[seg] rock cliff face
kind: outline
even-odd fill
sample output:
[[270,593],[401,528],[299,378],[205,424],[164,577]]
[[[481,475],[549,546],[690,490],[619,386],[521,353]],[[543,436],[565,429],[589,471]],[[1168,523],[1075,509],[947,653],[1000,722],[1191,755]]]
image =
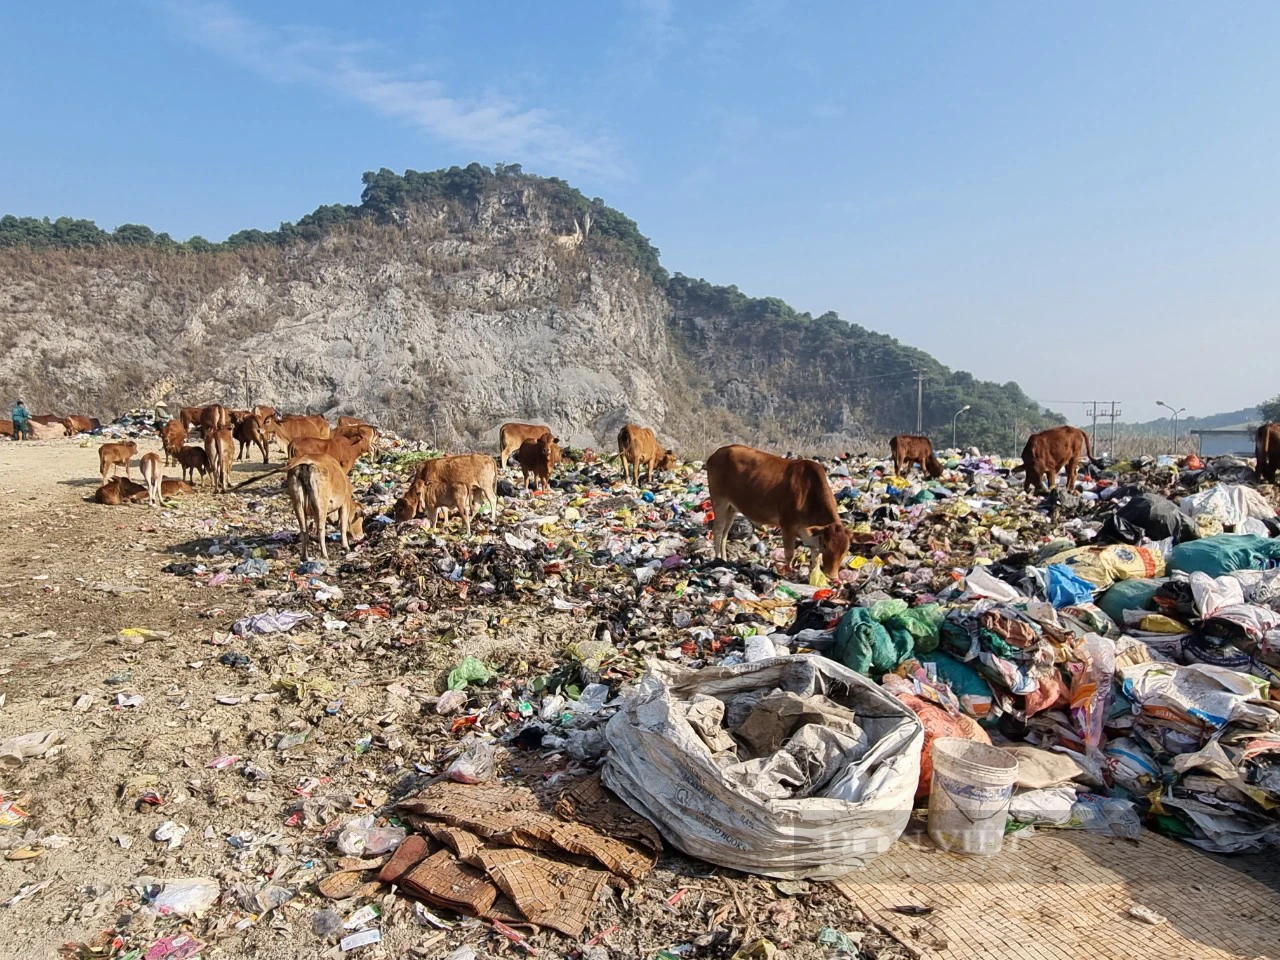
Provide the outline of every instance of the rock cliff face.
[[448,209],[416,209],[398,225],[359,225],[310,244],[232,252],[167,254],[116,249],[0,252],[0,387],[6,396],[21,393],[34,408],[112,413],[164,399],[168,404],[266,402],[288,410],[360,413],[403,431],[456,447],[490,440],[504,419],[544,419],[572,444],[607,444],[628,419],[678,431],[683,417],[668,415],[689,389],[667,330],[669,307],[662,291],[622,259],[559,232],[533,193],[492,197],[464,224]]
[[0,401],[22,395],[37,412],[81,412],[106,418],[137,406],[265,402],[287,411],[354,413],[455,449],[492,444],[499,424],[510,419],[545,421],[568,443],[612,449],[618,428],[629,420],[648,425],[695,457],[730,439],[781,450],[866,449],[917,421],[917,379],[924,384],[921,419],[936,441],[949,441],[952,414],[966,407],[960,442],[1000,450],[1046,421],[1017,385],[988,383],[946,368],[926,353],[828,314],[812,318],[771,297],[759,299],[666,271],[634,222],[561,181],[477,165],[440,171],[366,174],[360,206],[330,205],[272,232],[244,231],[215,246],[196,238],[181,244],[138,225],[109,234],[86,221],[0,217]]

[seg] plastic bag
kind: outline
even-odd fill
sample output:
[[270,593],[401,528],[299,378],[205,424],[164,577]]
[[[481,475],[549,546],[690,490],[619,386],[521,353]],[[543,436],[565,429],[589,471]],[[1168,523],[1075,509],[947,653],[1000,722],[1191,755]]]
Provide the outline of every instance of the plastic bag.
[[348,856],[374,856],[394,850],[405,838],[407,834],[403,827],[376,827],[374,815],[366,815],[348,822],[338,835],[337,844],[339,851]]
[[900,634],[895,638],[876,620],[869,608],[853,607],[840,620],[836,630],[836,639],[830,655],[845,666],[865,676],[878,676],[891,671],[911,655],[913,645],[909,634]]
[[[611,748],[603,771],[603,782],[629,806],[655,824],[667,840],[686,853],[737,870],[788,879],[832,879],[869,862],[892,845],[909,821],[918,779],[923,729],[913,712],[866,678],[826,658],[806,654],[729,667],[706,667],[697,671],[667,663],[652,662],[635,695],[627,699],[605,729]],[[811,797],[761,800],[729,779],[695,729],[686,721],[684,703],[701,693],[726,701],[780,688],[803,698],[822,694],[856,715],[869,745],[859,759],[838,766],[824,788]]]
[[1240,570],[1256,570],[1269,569],[1280,564],[1280,540],[1260,537],[1255,535],[1238,535],[1224,534],[1174,546],[1168,568],[1175,571],[1202,572],[1215,578]]
[[1117,582],[1100,595],[1096,601],[1097,605],[1117,624],[1123,624],[1125,610],[1154,610],[1151,600],[1164,580],[1140,578]]
[[1090,633],[1081,644],[1081,653],[1086,657],[1084,668],[1075,674],[1070,691],[1071,713],[1082,736],[1087,754],[1096,751],[1103,742],[1103,728],[1110,702],[1113,675],[1115,671],[1115,645],[1113,641]]
[[492,674],[483,662],[474,657],[467,656],[448,674],[447,686],[450,691],[462,690],[472,683],[486,683],[491,679]]
[[496,746],[493,742],[471,738],[472,742],[467,744],[462,754],[453,761],[445,773],[449,779],[463,783],[481,783],[491,779],[494,772],[496,757]]
[[220,894],[220,885],[214,877],[197,877],[166,881],[154,904],[156,911],[163,916],[173,914],[185,917],[197,916],[211,907]]
[[1059,609],[1077,604],[1090,602],[1096,589],[1094,584],[1076,574],[1069,565],[1055,564],[1048,567],[1048,597],[1053,606]]
[[1118,581],[1137,578],[1155,578],[1163,576],[1165,569],[1165,561],[1162,553],[1153,549],[1124,545],[1077,547],[1050,557],[1046,560],[1047,565],[1064,564],[1070,567],[1075,575],[1091,583],[1100,590],[1105,590]]

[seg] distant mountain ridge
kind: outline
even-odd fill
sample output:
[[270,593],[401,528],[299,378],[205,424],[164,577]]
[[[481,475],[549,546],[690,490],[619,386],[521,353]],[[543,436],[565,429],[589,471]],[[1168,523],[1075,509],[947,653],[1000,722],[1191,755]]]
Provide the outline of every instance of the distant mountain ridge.
[[[1259,425],[1263,419],[1257,406],[1200,417],[1179,416],[1179,432],[1194,430],[1218,429],[1243,424]],[[1157,434],[1168,433],[1171,428],[1171,417],[1168,416],[1144,422],[1117,424],[1117,432],[1137,434]]]

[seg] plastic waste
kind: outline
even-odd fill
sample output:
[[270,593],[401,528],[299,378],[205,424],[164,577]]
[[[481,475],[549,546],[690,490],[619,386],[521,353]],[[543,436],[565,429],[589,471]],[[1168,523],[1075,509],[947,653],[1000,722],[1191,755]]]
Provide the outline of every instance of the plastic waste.
[[1103,728],[1112,696],[1112,678],[1115,672],[1116,651],[1114,642],[1096,634],[1089,634],[1081,646],[1081,651],[1086,658],[1084,668],[1075,675],[1071,687],[1070,695],[1072,715],[1082,735],[1087,752],[1096,752],[1104,740]]
[[63,730],[55,729],[29,733],[13,737],[0,744],[0,766],[17,767],[27,759],[43,756],[64,738]]
[[472,683],[481,684],[487,683],[493,675],[483,662],[474,657],[468,656],[463,659],[459,665],[450,672],[447,681],[447,688],[452,691],[462,690]]
[[472,742],[466,745],[463,752],[450,765],[446,772],[449,779],[464,783],[479,783],[489,781],[494,773],[496,758],[496,744],[492,741],[479,740],[478,738],[469,738]]
[[376,818],[372,815],[366,815],[348,822],[341,830],[337,839],[337,846],[340,852],[348,856],[374,856],[394,850],[405,838],[407,834],[403,827],[379,827],[375,825]]
[[291,611],[284,611],[276,613],[266,613],[250,615],[235,622],[232,627],[232,632],[238,636],[287,632],[299,624],[313,618],[310,613]]
[[340,936],[343,930],[343,919],[335,910],[325,908],[319,911],[312,917],[312,931],[316,937],[327,940],[331,940]]
[[1141,822],[1134,803],[1127,800],[1092,794],[1079,795],[1071,809],[1070,824],[1093,832],[1130,839],[1139,838],[1142,829]]
[[220,893],[220,885],[214,877],[196,877],[166,881],[154,904],[156,911],[162,915],[174,914],[185,917],[198,916],[210,908],[218,898]]

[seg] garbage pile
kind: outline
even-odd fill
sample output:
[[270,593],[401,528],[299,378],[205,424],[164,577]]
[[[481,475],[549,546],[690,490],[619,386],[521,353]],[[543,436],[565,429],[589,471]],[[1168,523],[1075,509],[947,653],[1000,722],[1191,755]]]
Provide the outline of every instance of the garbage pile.
[[[548,491],[528,492],[502,480],[497,519],[483,511],[470,539],[458,523],[394,522],[392,508],[420,461],[439,453],[389,437],[352,471],[368,534],[346,557],[297,564],[288,506],[267,487],[223,501],[163,572],[208,592],[209,661],[231,678],[215,700],[221,708],[285,703],[299,718],[287,724],[257,719],[246,737],[304,774],[280,820],[294,871],[233,882],[230,875],[157,881],[141,889],[146,904],[164,916],[208,915],[219,936],[306,900],[316,936],[349,952],[379,942],[397,901],[418,925],[457,936],[476,917],[517,949],[574,940],[583,957],[603,958],[600,927],[633,908],[673,854],[772,879],[780,896],[887,854],[939,776],[954,776],[967,756],[994,769],[993,748],[1014,759],[987,786],[1006,797],[1010,832],[1074,827],[1134,838],[1147,827],[1217,852],[1257,851],[1280,838],[1280,710],[1273,696],[1280,661],[1280,530],[1270,489],[1248,485],[1240,461],[1176,462],[1164,457],[1114,465],[1044,499],[1023,494],[1015,464],[969,451],[943,456],[944,476],[928,482],[894,476],[890,463],[864,455],[826,464],[854,546],[833,582],[816,567],[783,572],[777,538],[739,519],[730,533],[731,563],[713,559],[708,533],[713,511],[698,463],[637,490],[604,457],[573,456]],[[387,706],[368,707],[335,758],[322,752],[374,683]],[[728,942],[728,922],[716,907],[697,950],[672,941],[674,957]],[[209,764],[256,785],[262,766],[229,750]],[[237,841],[265,854],[286,844],[266,831]],[[359,757],[376,758],[340,790],[333,782]],[[429,664],[433,690],[399,677]],[[141,804],[156,785],[136,783],[121,795]],[[829,930],[823,943],[854,943],[858,935]]]

